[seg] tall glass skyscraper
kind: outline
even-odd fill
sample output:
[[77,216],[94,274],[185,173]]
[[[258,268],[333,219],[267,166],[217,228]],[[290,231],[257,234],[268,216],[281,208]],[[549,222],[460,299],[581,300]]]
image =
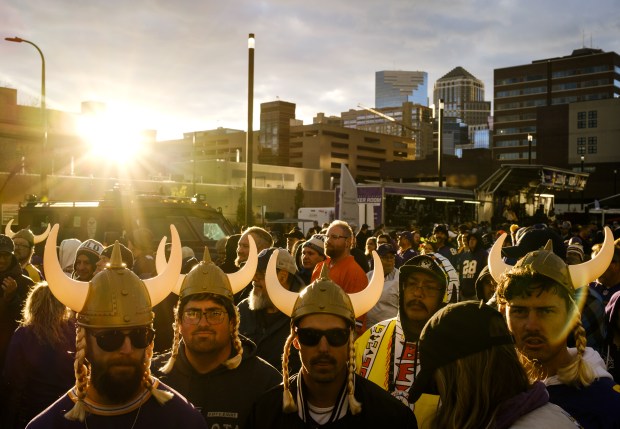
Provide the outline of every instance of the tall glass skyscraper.
[[428,76],[427,72],[419,71],[376,71],[375,98],[375,107],[379,108],[390,107],[399,107],[406,102],[410,102],[424,106],[428,106]]

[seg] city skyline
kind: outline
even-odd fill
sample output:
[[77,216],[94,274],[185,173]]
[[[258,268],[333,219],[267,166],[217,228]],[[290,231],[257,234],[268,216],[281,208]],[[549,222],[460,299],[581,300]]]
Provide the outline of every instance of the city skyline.
[[39,104],[41,69],[39,54],[29,45],[7,42],[3,38],[17,36],[38,44],[46,58],[47,107],[77,113],[83,101],[101,101],[120,116],[133,118],[136,128],[158,130],[158,140],[181,138],[184,132],[221,127],[247,129],[248,33],[256,33],[254,112],[254,130],[259,128],[260,103],[279,100],[295,103],[297,118],[308,124],[318,112],[336,116],[360,104],[374,106],[375,72],[382,70],[427,71],[429,99],[436,80],[459,65],[485,83],[485,100],[493,100],[493,70],[548,58],[570,55],[573,50],[584,46],[620,52],[620,7],[615,0],[601,0],[590,6],[575,0],[505,2],[455,1],[448,5],[428,1],[394,0],[384,2],[357,0],[303,2],[274,0],[246,4],[237,0],[214,4],[184,0],[172,3],[161,0],[123,3],[105,2],[72,3],[67,0],[31,1],[7,0],[0,5],[0,25],[2,29],[0,85],[18,89],[20,104]]

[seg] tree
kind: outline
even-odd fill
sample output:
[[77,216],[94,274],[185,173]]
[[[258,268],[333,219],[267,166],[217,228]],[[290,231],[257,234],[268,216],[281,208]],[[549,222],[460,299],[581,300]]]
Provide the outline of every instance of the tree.
[[251,218],[248,225],[245,224],[246,218],[246,188],[245,183],[242,187],[239,197],[236,216],[237,224],[241,226],[245,225],[247,226],[251,226],[255,224],[254,213],[252,212]]
[[297,186],[296,189],[294,199],[294,213],[293,217],[297,216],[300,208],[303,207],[304,203],[304,190],[300,182]]

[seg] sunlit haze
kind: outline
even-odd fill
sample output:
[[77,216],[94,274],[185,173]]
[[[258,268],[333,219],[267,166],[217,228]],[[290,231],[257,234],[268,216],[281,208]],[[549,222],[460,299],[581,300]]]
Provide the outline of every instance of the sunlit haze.
[[444,2],[425,0],[355,0],[302,2],[293,0],[202,2],[192,0],[111,2],[71,2],[67,0],[5,0],[0,3],[1,53],[0,85],[18,89],[18,103],[38,106],[41,81],[41,58],[32,46],[3,40],[14,35],[38,44],[46,58],[47,106],[53,109],[79,113],[82,101],[93,100],[107,104],[110,115],[123,121],[108,131],[120,132],[129,124],[133,130],[155,129],[159,140],[181,138],[184,132],[222,127],[247,129],[248,33],[256,33],[254,115],[254,130],[260,127],[260,103],[279,99],[297,104],[296,117],[309,124],[318,112],[336,116],[359,105],[374,106],[375,71],[385,70],[419,70],[428,72],[429,99],[436,80],[460,65],[485,83],[485,99],[493,100],[493,69],[571,54],[572,50],[586,46],[620,53],[620,6],[617,0],[586,2],[574,0],[518,1],[459,0]]

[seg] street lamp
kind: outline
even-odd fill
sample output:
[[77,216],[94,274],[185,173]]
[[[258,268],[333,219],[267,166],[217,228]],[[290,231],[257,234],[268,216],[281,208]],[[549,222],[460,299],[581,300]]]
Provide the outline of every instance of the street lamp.
[[[582,174],[584,171],[584,166],[585,156],[583,155],[581,155],[580,160],[581,164],[581,168],[580,169]],[[584,191],[582,188],[581,195],[581,208],[583,211],[584,205]]]
[[528,164],[531,164],[532,162],[532,145],[533,137],[532,135],[528,133],[527,137],[528,143]]
[[442,125],[443,120],[444,100],[439,98],[438,103],[438,186],[440,189],[443,185],[442,176]]
[[252,217],[252,174],[253,152],[253,99],[254,77],[254,61],[255,39],[254,33],[250,33],[248,39],[248,53],[249,57],[248,70],[248,118],[246,148],[246,225],[251,227]]
[[42,119],[43,137],[43,146],[41,154],[42,155],[41,162],[41,195],[42,199],[47,199],[48,194],[47,183],[47,141],[48,137],[46,108],[45,69],[45,59],[42,51],[35,43],[18,37],[8,37],[4,39],[9,42],[24,43],[32,45],[37,50],[40,55],[42,63],[41,82],[41,103],[40,101]]

